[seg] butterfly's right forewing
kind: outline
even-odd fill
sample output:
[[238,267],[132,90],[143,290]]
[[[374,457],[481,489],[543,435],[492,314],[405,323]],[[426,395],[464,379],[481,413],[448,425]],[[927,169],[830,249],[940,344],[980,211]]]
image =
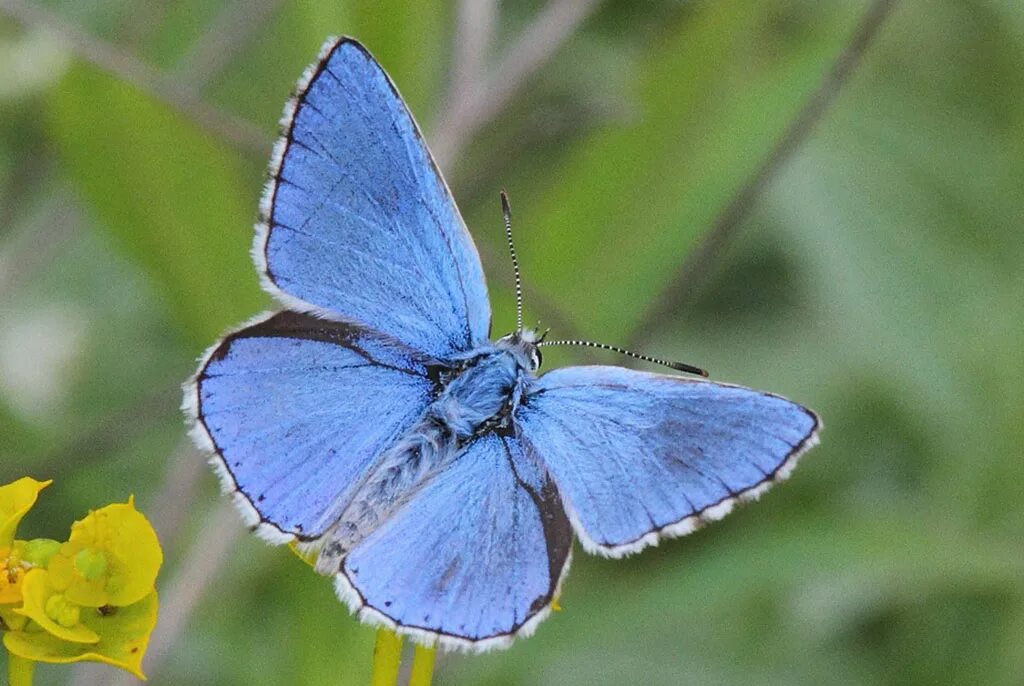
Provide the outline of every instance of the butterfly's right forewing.
[[391,340],[353,326],[317,319],[305,314],[286,311],[265,317],[224,339],[210,351],[185,392],[186,408],[195,423],[194,434],[201,445],[212,451],[225,488],[232,491],[251,524],[272,541],[317,538],[336,520],[374,461],[419,419],[428,403],[435,386],[430,377],[430,359]]
[[741,387],[673,376],[645,373],[617,367],[568,367],[545,374],[530,388],[515,417],[520,438],[546,466],[558,486],[578,535],[588,551],[615,557],[635,552],[664,538],[688,533],[702,522],[723,517],[738,500],[751,499],[788,474],[798,457],[815,443],[820,420],[810,410],[778,396]]

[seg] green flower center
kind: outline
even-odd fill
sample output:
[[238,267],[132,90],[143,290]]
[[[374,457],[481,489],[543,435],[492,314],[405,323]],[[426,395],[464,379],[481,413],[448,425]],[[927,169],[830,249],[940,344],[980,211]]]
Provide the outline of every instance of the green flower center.
[[62,594],[56,594],[49,597],[46,601],[44,609],[46,615],[55,622],[60,625],[68,628],[76,626],[79,622],[80,618],[80,609],[78,605],[72,603]]
[[92,581],[99,578],[105,574],[107,570],[107,560],[104,554],[100,551],[90,548],[79,551],[75,558],[75,567],[80,574],[88,581]]

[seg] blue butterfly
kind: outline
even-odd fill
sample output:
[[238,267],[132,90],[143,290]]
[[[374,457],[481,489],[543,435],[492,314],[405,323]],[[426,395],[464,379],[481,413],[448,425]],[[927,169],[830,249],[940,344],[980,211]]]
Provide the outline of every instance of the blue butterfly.
[[344,38],[329,40],[284,110],[283,136],[274,149],[253,252],[263,285],[286,309],[259,316],[211,347],[185,390],[185,403],[197,442],[213,454],[212,463],[254,532],[274,543],[294,542],[315,558],[318,572],[335,576],[337,592],[361,620],[393,628],[427,643],[474,649],[508,646],[515,636],[530,634],[548,614],[568,569],[574,535],[588,553],[620,558],[724,516],[739,501],[752,499],[789,474],[800,455],[815,443],[820,422],[812,411],[781,397],[730,385],[606,366],[568,367],[537,376],[544,337],[521,327],[493,342],[489,338],[491,311],[477,249],[407,107],[383,69],[359,42]]

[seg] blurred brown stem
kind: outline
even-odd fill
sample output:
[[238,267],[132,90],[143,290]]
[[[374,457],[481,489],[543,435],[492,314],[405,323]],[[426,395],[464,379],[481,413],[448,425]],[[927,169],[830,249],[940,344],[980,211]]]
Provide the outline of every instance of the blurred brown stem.
[[444,109],[445,113],[452,112],[459,108],[462,102],[466,101],[472,97],[472,91],[484,80],[497,18],[497,5],[495,0],[460,0],[456,6],[455,34],[452,44],[452,56],[448,97]]
[[180,81],[193,89],[197,95],[218,76],[222,73],[231,61],[250,41],[282,4],[282,0],[235,0],[224,8],[171,71]]
[[689,251],[678,269],[636,327],[627,347],[642,348],[658,325],[679,312],[682,307],[690,303],[700,287],[704,285],[736,235],[758,199],[777,174],[810,134],[856,69],[898,0],[873,0],[861,18],[851,37],[818,86],[810,95],[762,163],[740,188],[697,245]]
[[459,156],[463,148],[483,127],[503,110],[511,99],[529,80],[565,43],[600,4],[600,0],[550,0],[503,54],[495,67],[485,74],[481,73],[478,83],[458,87],[460,99],[451,101],[438,120],[438,127],[431,139],[431,148],[440,166],[445,169]]
[[25,25],[42,28],[52,33],[79,57],[113,74],[185,115],[219,139],[252,153],[267,154],[271,145],[271,138],[253,124],[207,103],[197,97],[195,90],[132,56],[72,25],[54,12],[21,0],[0,0],[0,10]]

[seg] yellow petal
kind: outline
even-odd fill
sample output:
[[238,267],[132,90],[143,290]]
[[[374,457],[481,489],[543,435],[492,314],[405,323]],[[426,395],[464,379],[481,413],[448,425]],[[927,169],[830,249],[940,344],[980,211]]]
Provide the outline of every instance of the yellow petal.
[[22,630],[29,620],[25,617],[16,613],[13,607],[9,606],[0,606],[0,628],[9,631],[18,631]]
[[48,572],[39,568],[31,570],[25,577],[22,586],[24,605],[14,611],[31,619],[46,632],[64,641],[80,643],[97,643],[101,638],[82,621],[81,617],[95,611],[91,608],[82,608],[74,614],[74,622],[66,621],[73,611],[74,605],[48,583]]
[[20,566],[9,566],[10,560],[0,559],[0,605],[9,605],[20,604],[22,601],[22,583],[26,570]]
[[[68,570],[66,563],[60,563],[60,583],[64,583],[69,572],[75,579],[67,589],[68,597],[81,604],[96,607],[104,605],[123,606],[132,604],[147,596],[154,586],[158,570],[162,563],[162,552],[155,532],[145,516],[135,509],[132,498],[127,503],[113,504],[95,511],[73,525],[68,543],[62,548],[61,556],[69,558],[73,569]],[[75,565],[79,554],[87,549],[91,558],[101,554],[106,566],[102,575],[87,579],[82,573],[82,564]]]
[[49,574],[49,582],[52,587],[59,591],[63,592],[74,583],[75,579],[74,560],[74,553],[69,551],[69,545],[66,543],[60,547],[59,552],[51,556],[47,566]]
[[13,482],[0,487],[0,548],[10,547],[13,543],[16,529],[21,519],[35,503],[39,492],[53,481],[40,482],[30,477],[24,477]]
[[112,613],[105,615],[93,608],[83,608],[82,621],[101,638],[95,644],[70,643],[46,632],[9,631],[4,634],[4,646],[13,654],[36,661],[54,663],[67,663],[81,661],[93,661],[106,663],[127,670],[140,679],[146,679],[141,669],[141,663],[152,631],[156,623],[158,607],[158,599],[155,591],[151,591],[144,599],[129,606],[114,608]]

